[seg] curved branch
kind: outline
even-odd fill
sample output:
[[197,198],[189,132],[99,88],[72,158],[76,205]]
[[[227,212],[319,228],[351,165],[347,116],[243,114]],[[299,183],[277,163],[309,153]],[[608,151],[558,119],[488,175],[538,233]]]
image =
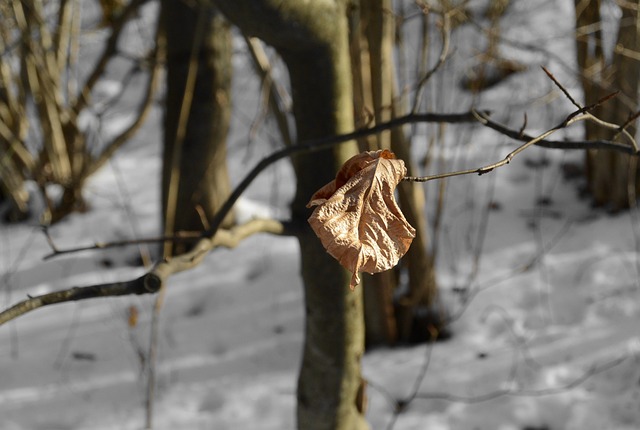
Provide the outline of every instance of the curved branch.
[[50,293],[35,297],[30,297],[26,300],[20,302],[0,313],[0,325],[38,308],[54,304],[100,297],[128,295],[136,295],[154,293],[158,289],[149,289],[145,283],[144,276],[128,281],[80,287],[75,287],[65,290]]
[[164,259],[148,272],[134,280],[80,287],[75,287],[26,299],[5,310],[0,313],[0,325],[38,308],[54,304],[100,297],[150,294],[158,292],[168,277],[176,273],[190,269],[200,264],[206,255],[214,248],[220,246],[230,248],[237,246],[242,240],[257,233],[283,234],[286,230],[283,224],[274,220],[264,220],[256,219],[228,230],[220,230],[213,239],[202,237],[190,252],[171,258]]
[[[559,140],[550,140],[544,139],[535,143],[536,146],[552,149],[575,150],[597,149],[604,150],[611,150],[629,154],[636,154],[634,147],[623,143],[607,140],[579,140],[575,141]],[[478,116],[476,120],[483,125],[496,131],[501,134],[516,140],[526,142],[536,138],[530,135],[525,134],[518,130],[511,129],[501,124],[490,119],[486,112],[477,111]]]
[[[589,113],[577,115],[571,114],[563,122],[549,130],[536,137],[532,138],[525,143],[509,153],[502,159],[496,162],[479,168],[450,172],[428,176],[419,177],[407,176],[402,180],[416,182],[425,182],[437,179],[441,179],[456,176],[471,174],[475,174],[482,175],[490,172],[511,162],[514,157],[529,147],[534,145],[543,140],[550,135],[559,130],[565,128],[574,123],[582,120],[586,120],[592,117]],[[482,118],[479,114],[478,118],[481,120]]]

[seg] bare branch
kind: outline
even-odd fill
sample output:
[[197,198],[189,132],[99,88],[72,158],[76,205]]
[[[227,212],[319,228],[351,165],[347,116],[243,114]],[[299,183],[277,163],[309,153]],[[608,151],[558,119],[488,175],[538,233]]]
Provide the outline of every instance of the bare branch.
[[[58,248],[50,234],[47,226],[43,226],[43,231],[45,235],[47,242],[51,248],[52,252],[44,256],[42,260],[48,260],[56,257],[86,251],[91,251],[130,246],[134,245],[167,242],[195,242],[203,237],[203,231],[181,231],[176,233],[176,235],[124,240],[107,242],[95,242],[95,244],[62,249]],[[242,239],[257,233],[268,233],[282,235],[293,235],[293,229],[288,223],[267,219],[254,219],[244,224],[236,226],[232,229],[220,229],[214,238],[214,247],[220,247],[233,248],[237,246]]]
[[573,105],[579,109],[582,109],[582,107],[560,83],[555,77],[546,67],[542,66],[541,67],[542,69],[545,73],[552,81],[563,93],[571,102]]
[[519,130],[518,134],[521,138],[523,136],[528,122],[528,117],[526,112],[524,112],[523,119],[523,123],[520,129]]
[[73,288],[29,298],[15,305],[0,313],[0,325],[38,308],[54,304],[100,297],[149,294],[158,292],[164,284],[167,278],[173,274],[190,269],[200,264],[209,251],[219,246],[232,248],[251,235],[258,233],[282,234],[286,230],[283,224],[274,220],[253,220],[229,230],[220,230],[214,238],[201,238],[190,252],[171,258],[166,258],[145,274],[135,279],[127,281]]
[[[516,362],[514,361],[511,373],[507,382],[507,387],[472,396],[460,395],[444,392],[424,392],[412,391],[409,396],[402,398],[395,397],[382,386],[369,380],[368,385],[380,392],[393,409],[391,420],[387,426],[387,430],[393,429],[399,417],[407,410],[409,406],[417,400],[438,400],[466,404],[478,404],[506,396],[523,397],[539,397],[565,393],[581,385],[591,378],[616,367],[630,359],[629,355],[625,354],[601,363],[596,363],[592,365],[580,375],[564,384],[545,388],[528,388],[520,386],[515,379]],[[428,351],[433,347],[429,344]],[[421,378],[417,377],[416,384]],[[427,366],[429,352],[427,352]]]
[[[560,123],[554,127],[536,137],[531,138],[523,144],[505,156],[502,160],[479,168],[444,173],[435,175],[420,177],[414,177],[408,176],[403,179],[407,181],[422,182],[456,176],[471,174],[478,174],[480,175],[488,173],[498,168],[510,163],[513,158],[521,152],[533,145],[540,143],[549,136],[559,130],[567,127],[576,122],[594,118],[591,114],[581,112],[586,108],[580,107],[578,110],[570,114]],[[477,118],[479,122],[488,121],[488,118],[477,112]],[[525,136],[522,132],[516,132],[513,138],[521,138]]]
[[250,135],[254,136],[257,126],[263,121],[269,109],[274,114],[279,131],[286,146],[290,146],[294,143],[288,123],[286,111],[285,95],[285,91],[274,78],[271,65],[262,45],[259,39],[245,36],[245,41],[252,59],[255,71],[262,82],[262,99],[264,104],[258,117],[253,123],[251,127]]
[[159,40],[160,22],[158,22],[155,36],[156,44],[155,50],[151,56],[151,71],[148,79],[144,97],[140,104],[134,120],[130,125],[110,142],[99,156],[88,168],[87,176],[91,175],[106,163],[120,147],[128,141],[140,128],[151,111],[155,95],[159,86],[163,59],[161,58],[163,50],[158,46]]
[[135,239],[107,242],[97,242],[91,245],[62,249],[56,247],[46,228],[44,230],[48,243],[52,249],[52,252],[44,256],[42,260],[48,260],[59,256],[86,251],[97,250],[102,250],[112,248],[134,245],[167,242],[193,242],[198,240],[201,236],[201,232],[178,232],[178,234],[171,236],[166,236],[147,238]]
[[149,294],[156,292],[159,285],[151,284],[149,289],[145,282],[146,274],[144,276],[128,281],[80,287],[74,287],[70,289],[55,292],[35,297],[31,297],[15,305],[0,313],[0,325],[38,308],[59,303],[82,300],[92,298],[112,296]]
[[[435,65],[429,70],[425,74],[421,79],[418,84],[412,112],[416,113],[419,107],[423,92],[426,84],[434,73],[443,65],[447,58],[449,52],[451,27],[450,11],[442,13],[442,19],[443,17],[441,28],[442,41],[441,52]],[[425,4],[419,3],[420,6],[425,14],[429,13],[429,8]]]
[[117,47],[120,36],[127,22],[133,15],[147,0],[131,0],[118,16],[111,27],[111,33],[105,44],[105,48],[102,53],[86,81],[83,88],[80,93],[78,98],[73,106],[72,110],[77,116],[89,103],[92,90],[99,80],[104,74],[105,69],[110,60],[117,52]]
[[[587,113],[611,99],[619,95],[621,91],[616,91],[601,98],[594,103],[584,107],[573,98],[568,91],[555,77],[549,70],[542,66],[543,70],[552,81],[556,85],[578,110],[571,115],[575,116],[583,113]],[[640,112],[636,114],[630,114],[628,119],[624,124],[620,125],[609,123],[598,118],[593,115],[589,115],[587,119],[605,128],[614,129],[618,132],[611,138],[614,140],[622,133],[630,142],[635,150],[636,153],[640,151],[640,148],[634,138],[626,129],[638,116]],[[570,115],[567,120],[571,119]]]
[[614,137],[613,136],[614,139],[628,127],[632,125],[640,116],[640,110],[635,112],[630,112],[628,119],[621,125],[620,126],[618,131]]
[[[611,150],[629,154],[636,154],[637,152],[634,147],[626,144],[609,140],[562,140],[564,141],[542,139],[543,140],[536,142],[536,146],[552,149],[575,150],[592,149]],[[474,111],[477,116],[476,118],[481,124],[498,132],[499,133],[520,141],[528,141],[534,138],[534,137],[509,128],[501,124],[490,119],[486,112],[479,111]]]
[[468,404],[472,404],[484,402],[505,396],[534,397],[550,395],[562,393],[570,390],[580,385],[592,377],[611,369],[621,364],[630,358],[625,355],[620,357],[612,359],[604,363],[595,365],[573,380],[563,385],[554,387],[539,389],[522,389],[517,387],[513,387],[501,389],[475,396],[461,396],[442,392],[418,393],[415,397],[416,399],[431,400],[437,399]]

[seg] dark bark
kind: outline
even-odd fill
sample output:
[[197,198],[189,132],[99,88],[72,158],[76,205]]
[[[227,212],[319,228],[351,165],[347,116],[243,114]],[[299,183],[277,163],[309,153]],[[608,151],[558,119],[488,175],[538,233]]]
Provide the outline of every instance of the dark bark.
[[[601,28],[600,1],[576,0],[576,38],[577,58],[580,69],[586,104],[592,104],[605,95],[617,91],[621,92],[616,98],[596,108],[593,113],[603,120],[618,124],[625,124],[631,112],[638,110],[638,76],[640,76],[640,62],[637,57],[628,53],[637,53],[640,49],[640,29],[638,13],[639,1],[626,2],[622,9],[619,29],[610,65],[606,63]],[[588,187],[596,205],[605,206],[614,211],[629,207],[629,186],[636,194],[640,188],[640,176],[635,163],[630,163],[630,155],[604,150],[588,150],[586,157]],[[585,122],[586,140],[613,139],[617,133],[613,130],[604,129],[596,124]],[[634,136],[636,128],[632,126],[627,129]],[[619,135],[617,141],[627,142]]]
[[[167,84],[166,107],[164,122],[164,144],[162,194],[165,233],[169,235],[179,231],[197,231],[205,229],[230,192],[230,186],[226,162],[226,140],[230,121],[231,57],[231,39],[229,25],[214,7],[193,7],[181,0],[162,1],[167,54]],[[195,68],[195,82],[192,89],[187,88],[190,67]],[[176,244],[173,254],[187,251],[184,244]],[[181,116],[189,115],[184,130],[180,130]],[[172,184],[172,174],[177,176]],[[192,54],[194,48],[198,51]],[[171,191],[173,185],[177,188]]]

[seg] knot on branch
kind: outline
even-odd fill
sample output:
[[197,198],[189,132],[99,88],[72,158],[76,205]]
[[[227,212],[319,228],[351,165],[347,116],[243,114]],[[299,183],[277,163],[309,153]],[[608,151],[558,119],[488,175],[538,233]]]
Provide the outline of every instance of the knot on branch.
[[158,292],[161,288],[163,283],[163,279],[152,272],[145,274],[143,281],[144,291],[141,291],[140,294],[153,293]]

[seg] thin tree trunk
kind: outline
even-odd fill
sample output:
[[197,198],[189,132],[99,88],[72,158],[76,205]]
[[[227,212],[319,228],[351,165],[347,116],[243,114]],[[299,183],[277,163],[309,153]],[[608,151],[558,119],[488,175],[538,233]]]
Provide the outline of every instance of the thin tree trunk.
[[[373,54],[369,48],[370,38],[363,32],[370,27],[371,15],[378,15],[380,10],[371,8],[370,2],[364,2],[359,9],[354,9],[350,15],[350,54],[353,79],[355,121],[358,127],[364,127],[373,120],[379,122],[390,118],[389,111],[385,112],[378,108],[382,104],[380,100],[382,96],[378,90],[374,91],[374,87],[379,89],[382,80],[380,68],[372,67],[373,56],[376,55],[375,61],[380,62],[380,48]],[[362,277],[365,326],[365,338],[367,346],[386,345],[394,345],[398,339],[397,325],[393,302],[393,296],[397,286],[397,277],[393,270],[371,275],[365,273]],[[385,132],[379,135],[369,136],[358,141],[360,150],[391,149],[390,132]]]
[[[397,277],[390,272],[383,273],[364,278],[367,285],[365,293],[365,315],[367,339],[368,344],[393,344],[397,340],[405,342],[415,339],[426,339],[427,327],[420,333],[414,333],[416,326],[414,322],[418,308],[433,306],[437,295],[433,260],[428,252],[428,227],[426,222],[424,190],[419,183],[403,182],[398,187],[399,202],[410,224],[416,228],[416,237],[402,263],[409,275],[408,293],[394,304],[394,291],[397,286]],[[356,86],[363,94],[357,94],[356,103],[363,105],[356,111],[363,112],[372,111],[377,124],[402,114],[404,109],[396,99],[396,74],[393,59],[395,24],[392,14],[392,0],[363,0],[361,4],[361,26],[355,24],[352,36],[352,54],[354,66],[361,65],[356,71]],[[410,176],[414,170],[410,149],[402,127],[378,135],[376,140],[367,140],[368,149],[390,149],[407,164]],[[353,21],[358,22],[356,16]]]
[[[625,123],[630,113],[638,109],[638,78],[640,74],[640,61],[637,55],[640,50],[640,22],[638,12],[640,1],[625,2],[621,7],[622,11],[619,30],[615,44],[611,64],[605,64],[605,59],[601,26],[600,1],[576,0],[576,43],[578,64],[580,68],[586,104],[591,104],[606,94],[620,90],[618,97],[597,108],[594,113],[603,120],[620,124]],[[629,207],[627,187],[635,182],[636,192],[640,186],[640,176],[636,168],[630,168],[629,155],[611,151],[589,150],[586,156],[587,176],[589,189],[597,205],[605,205],[614,211]],[[586,138],[590,140],[614,138],[613,132],[587,122],[585,126]],[[629,127],[628,132],[635,134],[636,127]]]
[[[230,188],[226,159],[226,140],[230,122],[231,58],[232,49],[229,23],[212,7],[195,7],[181,0],[167,0],[162,2],[166,19],[164,23],[167,48],[167,83],[166,108],[164,122],[164,142],[162,196],[165,233],[170,234],[187,230],[196,231],[208,228],[207,224],[228,196]],[[187,250],[184,244],[179,244],[172,250],[165,250],[169,254],[179,254]],[[195,73],[192,81],[189,77],[189,73]]]

